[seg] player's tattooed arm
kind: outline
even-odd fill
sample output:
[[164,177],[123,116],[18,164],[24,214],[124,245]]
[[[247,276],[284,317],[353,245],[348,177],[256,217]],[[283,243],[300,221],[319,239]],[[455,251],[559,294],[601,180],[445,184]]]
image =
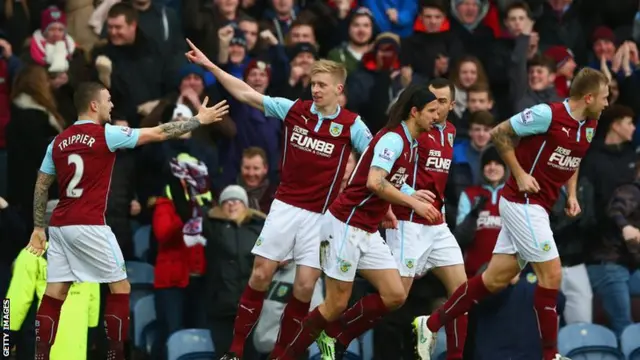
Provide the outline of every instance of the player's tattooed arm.
[[375,193],[384,191],[387,186],[394,186],[385,178],[388,176],[388,172],[386,170],[376,166],[372,166],[369,172],[367,183],[367,187]]
[[48,199],[48,192],[50,187],[54,182],[56,180],[56,176],[51,174],[47,174],[43,172],[38,172],[38,175],[36,181],[34,193],[33,211],[34,227],[37,228],[42,228],[46,227],[45,219],[46,207]]
[[197,117],[194,116],[189,119],[185,121],[173,121],[159,126],[159,128],[163,134],[167,139],[173,139],[192,131],[200,126],[201,124]]
[[518,138],[509,120],[506,120],[501,123],[492,129],[491,134],[492,142],[500,155],[505,162],[507,166],[511,171],[513,175],[517,178],[524,174],[525,174],[516,157],[514,151]]
[[491,138],[494,145],[500,154],[504,154],[504,153],[509,151],[513,151],[515,146],[514,140],[517,136],[509,120],[507,120],[492,129],[491,134]]
[[382,199],[393,204],[411,207],[417,200],[408,195],[403,193],[385,178],[390,174],[385,169],[376,166],[372,166],[369,171],[366,185],[368,189]]

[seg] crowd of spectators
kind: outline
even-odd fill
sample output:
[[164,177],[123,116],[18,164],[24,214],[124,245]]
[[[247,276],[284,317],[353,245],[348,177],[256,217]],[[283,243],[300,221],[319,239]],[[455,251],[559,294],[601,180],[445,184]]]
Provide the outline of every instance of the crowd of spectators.
[[[494,210],[507,171],[490,146],[490,130],[500,121],[535,104],[565,99],[574,73],[581,67],[599,68],[611,78],[609,107],[603,114],[589,153],[580,167],[579,196],[583,214],[576,219],[565,217],[561,202],[550,216],[564,267],[563,291],[566,301],[563,323],[600,321],[619,335],[627,325],[640,321],[640,177],[637,152],[640,136],[635,126],[640,110],[640,13],[638,0],[173,0],[6,0],[0,10],[0,249],[0,292],[7,293],[14,259],[27,243],[33,222],[33,191],[39,166],[51,139],[78,119],[71,97],[79,81],[94,80],[109,88],[114,105],[112,123],[142,128],[191,117],[204,97],[230,102],[230,112],[223,121],[197,130],[180,139],[117,153],[106,215],[127,260],[146,261],[155,266],[155,304],[160,332],[152,352],[154,360],[163,358],[164,342],[172,332],[189,327],[210,329],[216,348],[223,352],[230,342],[236,305],[253,267],[251,249],[261,231],[278,183],[278,166],[282,143],[281,122],[231,98],[210,73],[185,59],[186,36],[224,69],[267,96],[310,99],[309,69],[319,57],[343,63],[349,74],[340,105],[359,114],[374,134],[384,126],[390,106],[407,85],[445,76],[456,86],[455,106],[448,119],[458,128],[446,197],[446,216],[464,251],[469,275],[475,274],[489,258],[501,223]],[[445,293],[438,281],[429,275],[417,282],[406,305],[376,327],[375,336],[386,340],[374,352],[377,359],[412,359],[409,319],[428,312]],[[175,158],[205,165],[208,188],[200,194],[186,194],[183,185],[172,173],[170,163]],[[256,329],[254,348],[244,354],[247,359],[259,358],[273,346],[281,307]],[[151,252],[142,260],[133,251],[134,229],[149,224]],[[291,285],[291,264],[283,264],[277,283]],[[270,293],[270,300],[283,305],[291,291],[286,288]],[[191,225],[200,217],[191,210],[196,202],[204,219],[202,229]],[[51,190],[50,199],[57,199],[57,189]],[[475,347],[488,343],[477,339]],[[369,291],[365,283],[359,293]]]

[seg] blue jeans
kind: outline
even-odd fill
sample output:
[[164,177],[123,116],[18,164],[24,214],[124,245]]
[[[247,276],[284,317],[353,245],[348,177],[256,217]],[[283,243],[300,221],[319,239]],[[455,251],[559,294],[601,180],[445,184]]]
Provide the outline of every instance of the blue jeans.
[[636,295],[640,295],[640,270],[637,270],[632,273],[628,268],[614,263],[604,263],[595,265],[588,265],[587,268],[590,282],[594,292],[601,300],[605,311],[609,319],[611,328],[619,336],[626,327],[633,323],[631,311],[631,296]]

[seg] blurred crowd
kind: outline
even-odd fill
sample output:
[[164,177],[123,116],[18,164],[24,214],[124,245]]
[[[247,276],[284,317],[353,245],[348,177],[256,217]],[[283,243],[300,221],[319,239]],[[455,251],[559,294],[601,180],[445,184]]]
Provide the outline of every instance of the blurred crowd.
[[[456,85],[455,106],[449,118],[457,129],[446,200],[446,217],[464,252],[468,275],[476,274],[488,260],[501,225],[496,205],[507,171],[490,144],[490,129],[511,115],[536,104],[564,99],[577,68],[590,67],[602,70],[611,78],[609,106],[600,120],[591,148],[580,169],[579,196],[583,213],[576,219],[565,217],[562,197],[550,217],[564,267],[563,292],[566,299],[563,323],[600,322],[619,335],[627,325],[640,321],[640,182],[637,151],[640,140],[635,124],[640,112],[640,13],[638,0],[165,0],[5,0],[0,10],[0,249],[0,293],[24,292],[24,282],[11,284],[12,265],[27,242],[33,222],[33,189],[40,164],[51,139],[78,119],[71,97],[77,84],[86,80],[100,81],[110,90],[114,107],[112,123],[143,128],[191,118],[206,95],[214,102],[225,98],[232,107],[223,121],[194,131],[180,139],[117,153],[106,216],[127,260],[147,262],[154,266],[155,309],[159,331],[150,356],[161,360],[169,334],[184,328],[209,328],[219,354],[229,347],[237,303],[251,272],[253,258],[250,252],[260,232],[278,184],[278,167],[282,143],[281,122],[231,98],[210,73],[184,59],[188,37],[221,67],[261,93],[292,99],[310,99],[309,70],[320,57],[343,63],[349,74],[340,105],[359,114],[374,134],[386,124],[388,108],[406,86],[443,76]],[[374,347],[375,359],[412,359],[410,319],[429,311],[447,293],[439,282],[429,275],[415,283],[408,304],[377,326],[374,337],[386,340]],[[254,350],[245,352],[246,359],[258,359],[272,348],[282,308],[290,295],[293,264],[283,264],[272,297],[274,308],[254,331]],[[182,180],[172,171],[171,162],[176,159],[197,164],[206,185],[200,194],[188,194]],[[29,291],[11,305],[25,307],[24,315],[11,329],[28,333],[31,321],[26,314],[42,293]],[[134,253],[134,230],[150,225],[149,250],[142,257]],[[370,290],[367,283],[359,283],[354,298]],[[470,347],[482,347],[490,341],[476,339]],[[525,276],[519,282],[535,284],[535,276]],[[347,175],[356,164],[352,156]],[[55,205],[55,187],[49,195]],[[513,296],[529,296],[515,290]]]

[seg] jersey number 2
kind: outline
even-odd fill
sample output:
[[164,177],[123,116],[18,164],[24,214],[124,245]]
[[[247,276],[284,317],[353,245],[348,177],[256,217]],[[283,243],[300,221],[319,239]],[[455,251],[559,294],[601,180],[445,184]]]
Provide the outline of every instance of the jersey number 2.
[[77,198],[81,197],[83,193],[83,189],[77,187],[83,175],[84,169],[84,164],[83,160],[81,156],[76,154],[70,154],[68,157],[68,165],[74,165],[74,172],[73,176],[69,182],[66,189],[66,193],[67,197],[72,198]]

